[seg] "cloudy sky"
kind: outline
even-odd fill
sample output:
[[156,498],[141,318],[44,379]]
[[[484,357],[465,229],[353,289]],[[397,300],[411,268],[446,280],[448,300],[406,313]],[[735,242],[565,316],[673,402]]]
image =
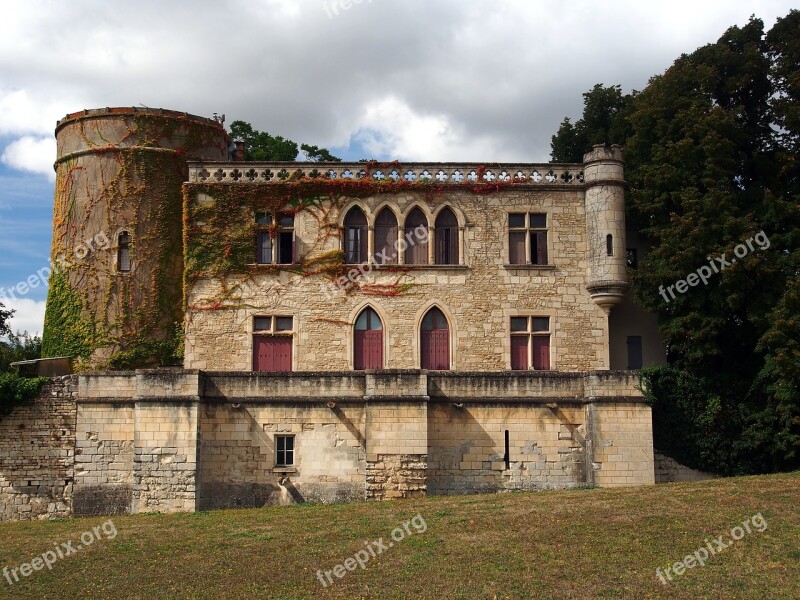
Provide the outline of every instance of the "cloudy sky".
[[[549,158],[549,141],[564,116],[579,117],[583,93],[596,83],[621,84],[624,90],[642,89],[650,76],[661,73],[681,54],[717,39],[728,26],[745,23],[753,13],[768,26],[791,10],[793,2],[784,0],[669,1],[423,0],[116,0],[3,0],[0,24],[0,289],[0,302],[18,310],[12,328],[40,332],[47,289],[36,273],[49,263],[55,151],[53,131],[57,119],[84,108],[145,105],[210,116],[215,112],[251,122],[255,128],[302,142],[324,146],[345,159],[504,161],[544,162]],[[20,294],[17,284],[32,277],[30,290]]]

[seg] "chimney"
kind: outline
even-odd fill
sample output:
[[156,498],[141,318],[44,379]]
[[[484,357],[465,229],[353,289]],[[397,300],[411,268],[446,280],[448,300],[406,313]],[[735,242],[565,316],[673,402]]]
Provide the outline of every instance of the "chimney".
[[245,161],[245,143],[242,141],[234,141],[236,148],[234,152],[234,161],[241,162]]

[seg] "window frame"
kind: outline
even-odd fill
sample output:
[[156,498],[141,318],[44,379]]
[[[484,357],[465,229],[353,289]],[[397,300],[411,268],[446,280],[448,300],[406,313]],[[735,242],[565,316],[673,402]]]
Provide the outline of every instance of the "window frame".
[[[354,205],[345,214],[342,224],[342,237],[341,241],[345,264],[361,265],[369,262],[369,220],[363,209],[359,205]],[[358,232],[355,250],[355,255],[351,255],[350,249],[352,245],[350,235],[353,230]],[[353,224],[352,220],[352,215],[361,215],[355,217],[360,222]],[[359,260],[351,260],[356,257]]]
[[[641,335],[635,335],[633,336],[626,336],[627,366],[627,370],[641,370],[644,365],[644,356],[643,340]],[[638,348],[638,355],[633,355],[631,350]],[[638,366],[631,366],[637,362],[639,362]],[[637,359],[639,360],[632,360],[632,358]]]
[[[507,212],[508,265],[517,267],[522,266],[534,266],[541,267],[551,265],[549,244],[550,212],[533,209],[513,211]],[[512,238],[521,234],[524,236],[523,261],[519,260],[519,256],[514,256],[514,248],[518,247],[519,242],[512,243]],[[524,217],[523,226],[511,226],[512,216],[520,216]],[[544,217],[544,227],[534,223],[534,217]],[[536,252],[536,260],[533,259]]]
[[[418,350],[419,362],[420,368],[433,371],[449,371],[453,369],[454,361],[453,348],[454,330],[453,325],[445,312],[439,305],[433,304],[427,308],[421,316],[417,333],[419,346]],[[445,345],[447,356],[447,365],[443,368],[437,368],[430,366],[425,366],[428,361],[426,357],[432,357],[431,353],[426,353],[426,350],[431,351],[431,343],[436,343],[435,334],[447,331],[447,341]],[[444,328],[435,326],[442,324],[443,321]],[[431,327],[427,327],[429,317]]]
[[[418,266],[425,266],[430,265],[430,225],[427,214],[418,206],[414,206],[405,217],[403,227],[403,233],[406,246],[403,252],[403,264]],[[415,234],[416,229],[421,226],[425,226],[426,234],[424,241],[420,241]],[[410,219],[419,217],[422,221],[418,223],[409,223]]]
[[[270,213],[263,211],[255,212],[256,231],[255,248],[255,264],[262,265],[291,265],[296,264],[296,251],[295,218],[294,214],[284,212]],[[291,236],[290,241],[289,257],[284,256],[284,244],[287,234]],[[264,245],[265,240],[269,242],[269,261],[263,260],[265,250]],[[281,220],[291,218],[291,225],[284,224]]]
[[[384,370],[386,363],[386,344],[385,325],[381,315],[377,312],[373,306],[367,305],[358,312],[353,323],[352,332],[352,367],[354,371],[375,370]],[[377,351],[380,356],[380,367],[362,365],[359,353],[359,349],[364,349],[364,344],[368,343],[370,337],[378,337],[380,341],[377,347]],[[359,328],[359,322],[364,316],[366,328]],[[371,336],[369,332],[381,332],[377,335],[373,333]],[[363,341],[358,341],[360,336]]]
[[[266,315],[260,314],[256,314],[251,316],[251,371],[257,373],[276,373],[293,372],[295,368],[296,358],[296,345],[294,340],[297,329],[296,319],[295,315],[277,314]],[[256,351],[257,345],[257,338],[289,338],[291,346],[289,370],[280,370],[276,371],[270,370],[265,371],[257,369]],[[279,326],[279,319],[291,319],[291,329],[286,329]],[[268,323],[267,327],[259,327],[258,320],[268,319]]]
[[[460,236],[460,227],[457,215],[450,206],[445,206],[439,211],[434,220],[433,234],[434,252],[434,259],[433,263],[436,265],[448,265],[452,266],[461,264]],[[448,213],[452,219],[453,224],[446,225],[441,224]],[[447,231],[447,236],[442,235]]]
[[[509,333],[509,366],[512,371],[553,371],[553,315],[536,314],[516,314],[508,315]],[[534,349],[534,338],[547,339],[548,357],[548,363],[546,368],[535,368],[536,361]],[[526,338],[526,366],[522,368],[514,367],[514,344],[512,339],[512,338]],[[525,330],[514,329],[513,319],[526,319]],[[537,329],[536,320],[547,319],[547,329]]]
[[[296,467],[297,440],[295,434],[276,434],[274,438],[275,455],[274,468],[292,468]],[[287,448],[286,441],[291,441],[291,448]],[[283,461],[280,460],[281,455],[283,455]],[[280,447],[282,442],[283,448]],[[290,456],[290,460],[286,459]]]
[[[132,236],[128,230],[121,230],[117,236],[117,272],[123,274],[130,273],[133,269],[133,262],[131,252]],[[126,238],[123,245],[123,236]],[[128,268],[123,268],[124,263]]]
[[[401,231],[398,217],[394,210],[388,205],[385,205],[376,213],[373,222],[373,245],[370,256],[370,262],[378,266],[387,265],[398,265],[400,253],[399,250],[399,232]],[[394,222],[391,226],[380,221],[384,214],[390,216]],[[380,255],[388,257],[388,260],[379,262],[376,258]],[[392,230],[394,233],[393,240],[391,234]]]

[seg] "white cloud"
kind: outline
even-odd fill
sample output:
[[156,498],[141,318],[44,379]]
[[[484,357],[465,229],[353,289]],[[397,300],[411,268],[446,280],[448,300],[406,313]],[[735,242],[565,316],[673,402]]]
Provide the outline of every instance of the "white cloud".
[[304,142],[330,147],[355,138],[407,159],[546,161],[551,136],[564,116],[579,117],[583,93],[599,82],[640,89],[681,54],[717,39],[729,25],[744,24],[753,11],[769,25],[797,3],[792,0],[737,0],[709,3],[683,0],[662,4],[629,0],[557,2],[553,0],[470,0],[390,0],[354,2],[330,19],[324,7],[337,0],[185,0],[112,3],[96,0],[49,2],[30,0],[6,5],[0,29],[0,134],[50,136],[58,118],[84,108],[143,104],[210,116],[214,111],[251,122],[256,128]]
[[6,309],[12,309],[16,311],[9,322],[9,327],[13,332],[26,331],[31,334],[41,335],[43,328],[46,301],[43,300],[39,301],[23,298],[4,298],[3,303]]
[[55,174],[53,166],[56,156],[56,143],[54,138],[48,137],[41,137],[25,136],[9,143],[0,157],[0,161],[12,168],[46,175],[50,181],[55,181]]

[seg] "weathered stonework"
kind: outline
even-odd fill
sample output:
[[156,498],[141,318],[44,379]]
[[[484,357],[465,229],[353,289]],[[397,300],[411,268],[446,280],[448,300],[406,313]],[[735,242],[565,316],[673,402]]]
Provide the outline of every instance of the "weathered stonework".
[[[566,488],[587,484],[610,486],[654,483],[650,408],[643,404],[636,375],[628,372],[552,373],[521,372],[487,373],[396,371],[289,373],[206,373],[189,370],[154,370],[105,374],[95,373],[54,380],[37,401],[20,407],[0,422],[0,518],[4,520],[278,505],[309,501],[327,502],[372,499],[411,498],[424,495]],[[276,465],[275,437],[279,435],[294,435],[296,456],[290,468]]]
[[[224,162],[227,140],[219,122],[151,109],[107,109],[68,116],[59,126],[59,178],[65,180],[56,202],[57,214],[71,219],[69,185],[81,185],[75,206],[87,225],[109,228],[110,249],[73,269],[49,301],[45,337],[54,348],[71,335],[65,348],[83,355],[87,367],[168,364],[181,341],[168,332],[183,312],[183,368],[83,373],[58,403],[47,396],[13,414],[0,441],[1,518],[184,511],[316,501],[405,498],[423,495],[653,483],[652,426],[634,372],[611,371],[609,313],[627,292],[622,149],[596,145],[578,165],[492,164],[260,163]],[[76,284],[93,272],[110,292],[102,302]],[[115,334],[96,347],[81,335],[93,326]],[[30,418],[38,427],[20,441],[7,434]],[[358,255],[346,252],[347,236],[357,235]],[[388,209],[396,226],[378,225],[378,216]],[[638,335],[630,320],[623,319],[625,337]],[[75,240],[63,234],[54,248],[66,248]],[[61,423],[60,434],[51,440],[45,428]],[[120,173],[126,185],[104,187]],[[394,248],[396,262],[377,259]],[[621,338],[616,342],[614,363],[619,364]],[[110,140],[97,148],[96,136]]]
[[690,468],[669,457],[656,451],[654,452],[655,474],[655,483],[685,482],[700,481],[719,478],[719,475]]
[[58,517],[62,518],[72,516],[75,447],[77,378],[73,376],[52,379],[36,401],[17,407],[8,415],[0,418],[0,520],[32,520]]

